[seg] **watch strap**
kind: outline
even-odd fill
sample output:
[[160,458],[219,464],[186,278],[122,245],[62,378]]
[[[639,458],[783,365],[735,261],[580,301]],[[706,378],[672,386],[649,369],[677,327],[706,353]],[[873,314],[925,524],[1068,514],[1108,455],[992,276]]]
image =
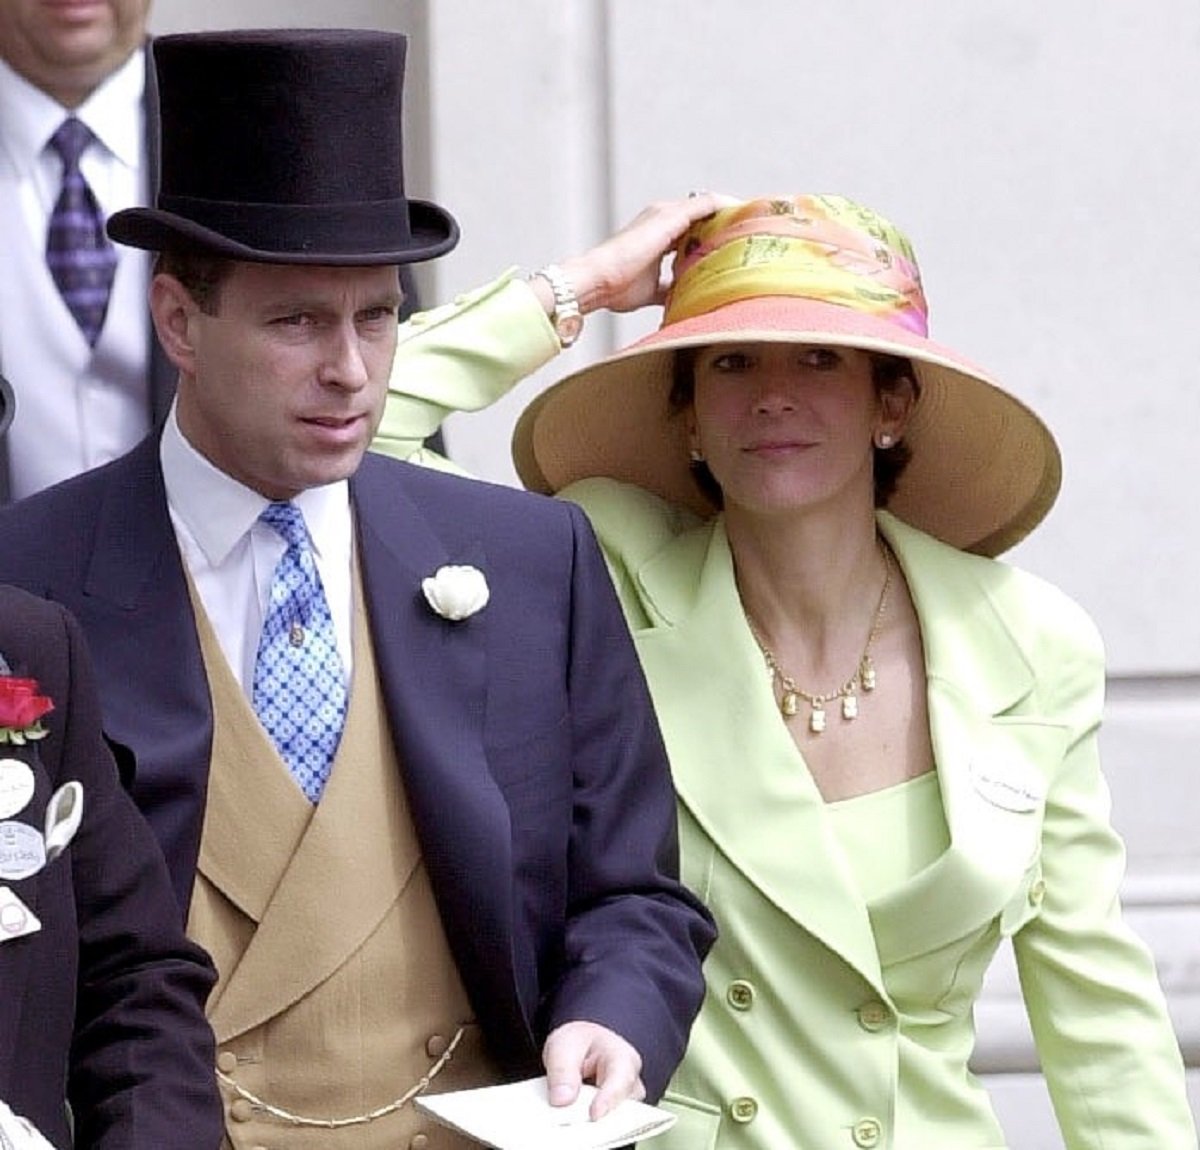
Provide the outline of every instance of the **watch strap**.
[[542,277],[550,286],[554,302],[554,311],[550,319],[562,348],[570,347],[578,338],[583,326],[583,317],[574,287],[561,268],[555,264],[549,264],[534,272],[531,277]]

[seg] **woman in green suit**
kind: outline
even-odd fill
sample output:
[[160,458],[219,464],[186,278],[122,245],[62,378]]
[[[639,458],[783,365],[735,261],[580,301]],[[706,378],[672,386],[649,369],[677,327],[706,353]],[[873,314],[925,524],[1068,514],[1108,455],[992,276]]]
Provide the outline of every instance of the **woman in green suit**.
[[[1179,1054],[1149,953],[1122,922],[1117,896],[1125,855],[1112,825],[1096,747],[1104,680],[1102,645],[1091,621],[1058,590],[993,558],[1038,525],[1059,491],[1059,452],[1042,422],[979,368],[927,338],[925,298],[911,245],[889,221],[839,196],[800,196],[728,206],[691,227],[679,242],[663,324],[655,333],[542,393],[519,419],[513,453],[525,485],[581,502],[601,539],[655,699],[678,791],[683,878],[713,910],[722,934],[706,965],[708,996],[666,1100],[680,1120],[658,1145],[675,1148],[993,1150],[1006,1141],[984,1091],[970,1071],[974,1002],[999,943],[1011,939],[1040,1060],[1068,1147],[1196,1147]],[[397,392],[411,373],[431,394],[458,369],[432,355],[482,335],[486,306],[456,314],[426,346],[415,339],[397,364]],[[549,329],[530,302],[525,333]],[[505,376],[496,347],[492,391]]]

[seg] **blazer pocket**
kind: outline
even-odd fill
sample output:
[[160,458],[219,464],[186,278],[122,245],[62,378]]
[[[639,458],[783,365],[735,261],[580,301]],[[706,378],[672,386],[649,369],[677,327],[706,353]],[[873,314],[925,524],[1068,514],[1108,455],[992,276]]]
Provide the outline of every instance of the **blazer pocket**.
[[654,1138],[655,1150],[716,1150],[722,1114],[721,1108],[668,1090],[657,1105],[676,1116],[676,1123],[663,1134]]

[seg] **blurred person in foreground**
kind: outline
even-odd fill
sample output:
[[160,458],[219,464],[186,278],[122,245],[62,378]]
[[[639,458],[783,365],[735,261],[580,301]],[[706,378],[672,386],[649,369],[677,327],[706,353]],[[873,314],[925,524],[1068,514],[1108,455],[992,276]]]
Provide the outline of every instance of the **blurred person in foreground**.
[[[206,956],[184,938],[158,845],[119,781],[117,767],[102,735],[96,688],[79,627],[61,606],[0,584],[0,1145],[11,1150],[215,1150],[220,1138],[220,1102],[209,1071],[215,1048],[203,1005],[216,977]],[[0,427],[12,416],[12,394],[0,384]]]

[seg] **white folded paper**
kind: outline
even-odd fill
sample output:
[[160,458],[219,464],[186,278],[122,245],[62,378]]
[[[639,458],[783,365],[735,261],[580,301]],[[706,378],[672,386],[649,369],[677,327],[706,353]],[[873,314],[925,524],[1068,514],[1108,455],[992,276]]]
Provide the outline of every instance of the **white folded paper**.
[[548,1101],[547,1078],[541,1077],[504,1085],[417,1097],[416,1106],[448,1126],[496,1150],[610,1150],[663,1133],[675,1123],[675,1114],[641,1102],[625,1100],[599,1120],[591,1121],[587,1112],[597,1088],[585,1084],[573,1105],[553,1108]]

